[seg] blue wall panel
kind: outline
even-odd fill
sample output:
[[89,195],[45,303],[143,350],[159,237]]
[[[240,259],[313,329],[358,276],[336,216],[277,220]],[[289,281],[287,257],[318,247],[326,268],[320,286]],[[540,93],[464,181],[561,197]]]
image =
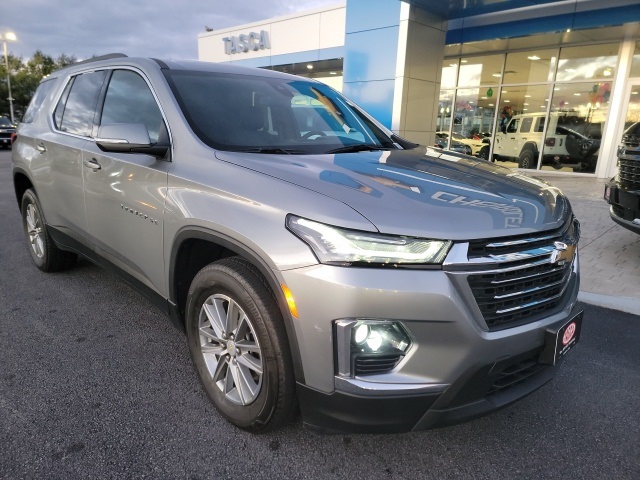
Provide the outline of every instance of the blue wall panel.
[[382,81],[373,81],[346,83],[343,84],[343,90],[346,96],[352,100],[380,122],[388,128],[391,128],[392,120],[393,104],[395,84],[395,80],[386,80]]
[[391,127],[394,96],[401,2],[397,0],[347,0],[346,21],[343,92],[387,127]]
[[401,2],[397,0],[347,0],[346,17],[346,34],[381,28],[399,24]]
[[447,31],[446,44],[452,44],[501,38],[518,37],[550,32],[556,32],[568,29],[580,29],[611,26],[640,21],[640,4],[631,6],[615,7],[573,13],[563,14],[546,17],[531,18],[526,20],[512,21],[477,27],[463,27]]
[[370,31],[346,34],[346,52],[344,70],[345,82],[386,80],[395,78],[398,44],[399,27],[394,26]]

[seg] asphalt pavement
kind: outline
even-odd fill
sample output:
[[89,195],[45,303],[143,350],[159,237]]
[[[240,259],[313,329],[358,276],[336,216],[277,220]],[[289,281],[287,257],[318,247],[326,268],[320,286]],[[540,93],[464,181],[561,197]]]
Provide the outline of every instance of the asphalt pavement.
[[9,153],[0,151],[0,403],[0,479],[148,478],[225,479],[437,478],[512,479],[598,478],[640,479],[640,417],[637,406],[640,395],[640,316],[583,303],[585,317],[580,343],[568,355],[557,376],[551,382],[518,403],[485,417],[460,425],[430,431],[396,435],[318,435],[303,428],[300,419],[276,433],[254,436],[229,425],[217,412],[200,387],[190,361],[185,338],[140,295],[113,276],[84,260],[67,272],[45,275],[31,264],[10,179]]

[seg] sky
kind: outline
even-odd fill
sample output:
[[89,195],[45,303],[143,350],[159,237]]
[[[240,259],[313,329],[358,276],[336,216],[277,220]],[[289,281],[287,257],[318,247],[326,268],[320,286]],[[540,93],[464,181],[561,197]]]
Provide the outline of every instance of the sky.
[[339,3],[342,0],[253,0],[243,1],[221,0],[18,0],[0,2],[0,36],[13,31],[18,41],[7,43],[8,52],[27,60],[38,50],[55,58],[62,54],[73,55],[79,60],[109,53],[123,53],[129,56],[140,56],[171,59],[197,59],[197,35],[205,30],[205,25],[216,30]]

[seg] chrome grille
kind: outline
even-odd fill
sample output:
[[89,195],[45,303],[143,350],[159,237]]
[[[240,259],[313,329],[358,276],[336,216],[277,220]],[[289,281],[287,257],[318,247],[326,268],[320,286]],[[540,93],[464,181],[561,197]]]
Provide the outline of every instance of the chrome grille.
[[634,189],[640,189],[640,157],[638,160],[634,160],[619,158],[619,179],[621,186]]
[[[551,314],[563,307],[563,300],[571,279],[574,258],[573,249],[579,239],[579,224],[573,219],[569,219],[561,228],[531,236],[510,237],[505,239],[470,242],[469,248],[469,262],[486,264],[482,271],[468,275],[467,280],[480,311],[489,329],[498,330],[532,322],[544,315]],[[555,242],[561,242],[569,246],[567,258],[551,260],[559,254],[555,247]]]
[[635,189],[640,189],[640,136],[625,135],[623,138],[623,144],[618,151],[618,165],[619,169],[618,178],[621,186],[626,188]]

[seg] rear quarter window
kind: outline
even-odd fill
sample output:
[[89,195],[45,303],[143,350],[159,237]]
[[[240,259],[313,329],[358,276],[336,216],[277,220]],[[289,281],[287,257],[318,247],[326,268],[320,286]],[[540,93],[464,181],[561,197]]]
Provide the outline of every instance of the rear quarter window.
[[24,115],[22,121],[24,123],[32,123],[36,118],[39,113],[44,101],[48,96],[52,90],[55,84],[54,78],[42,82],[37,88],[35,93],[32,98]]

